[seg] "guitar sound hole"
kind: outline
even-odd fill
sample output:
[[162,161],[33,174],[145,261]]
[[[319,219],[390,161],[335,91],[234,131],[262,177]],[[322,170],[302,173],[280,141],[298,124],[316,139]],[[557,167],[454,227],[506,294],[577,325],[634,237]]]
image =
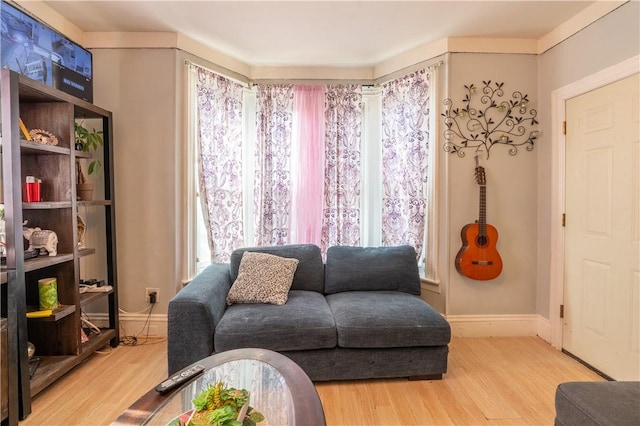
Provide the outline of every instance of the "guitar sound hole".
[[478,246],[482,247],[487,245],[488,244],[488,240],[486,236],[481,236],[481,235],[477,237],[476,242]]

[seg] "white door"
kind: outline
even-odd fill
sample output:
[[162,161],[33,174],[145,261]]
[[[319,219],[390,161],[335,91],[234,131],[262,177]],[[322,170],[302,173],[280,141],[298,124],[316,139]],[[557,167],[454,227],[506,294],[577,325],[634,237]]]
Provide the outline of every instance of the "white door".
[[639,352],[640,330],[640,132],[640,73],[569,100],[566,104],[566,168],[565,209],[566,213],[563,348],[615,380],[640,380],[640,359]]

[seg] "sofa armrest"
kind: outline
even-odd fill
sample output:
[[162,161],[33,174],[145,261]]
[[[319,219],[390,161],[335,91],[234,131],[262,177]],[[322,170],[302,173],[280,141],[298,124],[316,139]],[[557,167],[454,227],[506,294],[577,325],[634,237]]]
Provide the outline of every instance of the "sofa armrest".
[[172,298],[168,306],[168,369],[169,375],[201,359],[211,355],[214,351],[214,331],[226,309],[226,300],[231,284],[228,264],[212,264],[195,277],[192,281]]

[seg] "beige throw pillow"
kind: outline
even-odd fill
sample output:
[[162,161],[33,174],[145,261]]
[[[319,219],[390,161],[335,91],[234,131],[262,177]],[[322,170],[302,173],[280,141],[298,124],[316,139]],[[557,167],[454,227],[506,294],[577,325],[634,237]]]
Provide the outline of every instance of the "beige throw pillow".
[[227,297],[227,304],[240,303],[269,303],[279,305],[285,304],[288,299],[288,295],[299,260],[263,253],[246,251],[243,255],[238,270],[238,276],[231,288]]

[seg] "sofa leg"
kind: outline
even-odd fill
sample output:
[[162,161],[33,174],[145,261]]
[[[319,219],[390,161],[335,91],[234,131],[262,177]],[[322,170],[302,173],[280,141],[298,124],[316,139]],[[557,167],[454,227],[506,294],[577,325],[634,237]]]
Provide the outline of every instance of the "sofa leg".
[[430,375],[424,375],[412,376],[408,377],[408,380],[412,381],[419,380],[441,380],[442,378],[442,374],[434,374]]

